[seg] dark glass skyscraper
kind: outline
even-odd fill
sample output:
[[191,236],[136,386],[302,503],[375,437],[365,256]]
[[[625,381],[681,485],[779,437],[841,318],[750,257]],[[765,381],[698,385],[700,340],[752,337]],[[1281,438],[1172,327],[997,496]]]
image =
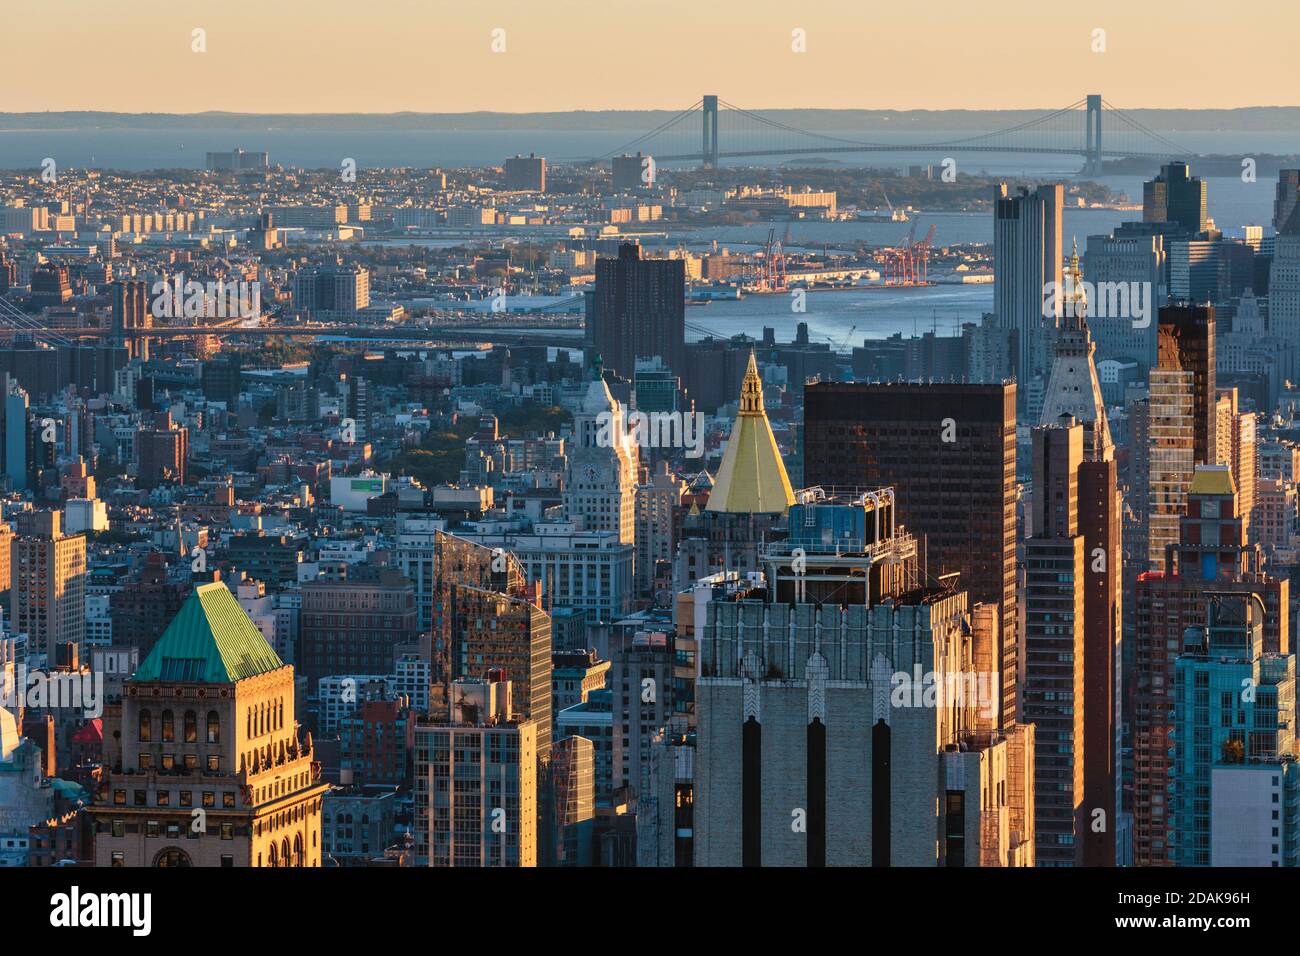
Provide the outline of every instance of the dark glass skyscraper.
[[643,259],[639,245],[627,243],[620,246],[618,258],[598,259],[588,342],[602,358],[605,367],[628,379],[634,375],[636,359],[660,356],[668,367],[680,375],[683,366],[685,310],[685,265],[683,261],[670,259]]
[[1169,222],[1176,223],[1189,234],[1203,233],[1207,227],[1207,184],[1200,178],[1191,176],[1189,165],[1184,162],[1173,162],[1162,166],[1160,173],[1154,179],[1144,183],[1143,196],[1143,220],[1149,222]]
[[891,485],[896,489],[899,520],[918,539],[922,567],[931,579],[947,572],[960,572],[958,587],[970,593],[971,601],[997,604],[1002,625],[1003,725],[1016,718],[1018,664],[1016,586],[1016,386],[1012,384],[818,383],[805,387],[805,485],[833,488],[867,488]]

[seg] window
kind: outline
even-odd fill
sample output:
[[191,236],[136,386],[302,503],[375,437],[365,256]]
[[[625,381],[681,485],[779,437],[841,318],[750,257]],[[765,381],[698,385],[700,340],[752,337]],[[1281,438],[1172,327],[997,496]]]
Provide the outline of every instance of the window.
[[193,710],[187,710],[184,715],[183,720],[184,743],[196,743],[198,738],[197,729],[197,716]]
[[151,712],[147,709],[141,709],[138,720],[138,737],[140,742],[149,742],[152,738],[152,721]]
[[208,711],[206,722],[207,742],[210,744],[216,744],[220,743],[220,718],[216,710]]
[[169,710],[165,710],[162,715],[162,722],[161,739],[165,742],[174,742],[175,738],[174,716],[173,712]]

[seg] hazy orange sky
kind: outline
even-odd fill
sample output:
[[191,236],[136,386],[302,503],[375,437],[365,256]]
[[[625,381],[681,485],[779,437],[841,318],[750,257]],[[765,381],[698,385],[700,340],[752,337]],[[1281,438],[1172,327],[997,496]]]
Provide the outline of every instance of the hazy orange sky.
[[[1052,108],[1099,91],[1118,106],[1197,108],[1300,104],[1300,1],[1155,0],[997,0],[894,0],[594,0],[128,0],[1,0],[9,9],[0,38],[0,62],[5,65],[0,111],[95,110],[134,112],[394,112],[530,111],[621,108],[684,108],[709,91],[741,106],[855,108]],[[806,30],[807,53],[791,52],[792,30]],[[193,29],[206,30],[207,53],[191,52]],[[491,50],[493,29],[505,29],[505,53]],[[1106,53],[1093,53],[1093,30],[1105,29]]]

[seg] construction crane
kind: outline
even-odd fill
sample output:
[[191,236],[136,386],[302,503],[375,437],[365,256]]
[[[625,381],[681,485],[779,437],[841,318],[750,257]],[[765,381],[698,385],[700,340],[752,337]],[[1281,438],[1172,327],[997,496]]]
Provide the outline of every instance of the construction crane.
[[770,228],[764,250],[764,257],[758,282],[758,290],[765,292],[777,292],[784,291],[787,286],[786,278],[785,257],[781,243],[775,239],[775,228]]
[[917,243],[915,236],[917,222],[914,220],[908,236],[902,247],[886,252],[884,285],[909,287],[928,284],[928,256],[936,231],[935,225],[931,224],[925,237]]

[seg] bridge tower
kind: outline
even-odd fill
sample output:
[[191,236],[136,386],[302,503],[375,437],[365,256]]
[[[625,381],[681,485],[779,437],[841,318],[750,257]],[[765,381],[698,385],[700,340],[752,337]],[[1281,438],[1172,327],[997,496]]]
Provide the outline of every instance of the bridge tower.
[[718,95],[703,95],[702,100],[703,133],[702,150],[702,159],[703,167],[712,169],[717,167],[719,151],[718,136]]
[[1086,99],[1087,110],[1086,117],[1086,150],[1085,175],[1099,175],[1102,170],[1102,96],[1098,94],[1089,94]]

